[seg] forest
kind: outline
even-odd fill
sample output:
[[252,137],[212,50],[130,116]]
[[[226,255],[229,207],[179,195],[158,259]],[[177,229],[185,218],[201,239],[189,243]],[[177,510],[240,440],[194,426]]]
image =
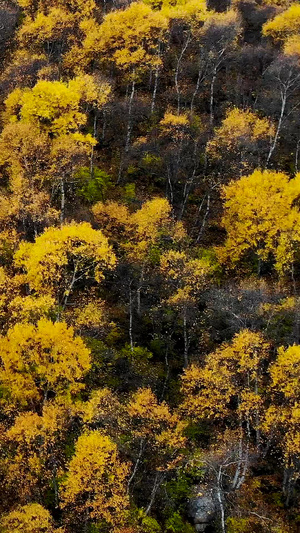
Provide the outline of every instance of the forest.
[[0,533],[300,533],[300,2],[285,0],[0,0]]

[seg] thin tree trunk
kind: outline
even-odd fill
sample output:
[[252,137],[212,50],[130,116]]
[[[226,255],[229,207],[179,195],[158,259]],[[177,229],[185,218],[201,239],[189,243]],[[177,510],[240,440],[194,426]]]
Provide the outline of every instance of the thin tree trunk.
[[161,396],[160,400],[162,401],[164,398],[164,396],[166,388],[169,378],[170,370],[168,358],[168,346],[166,349],[165,355],[166,373],[165,379],[164,382]]
[[[86,510],[84,522],[84,528],[83,533],[88,533],[89,529],[89,508],[87,505]],[[89,502],[90,500],[90,496],[88,501]]]
[[61,206],[60,221],[61,225],[63,225],[65,216],[65,186],[64,177],[61,177],[60,181],[61,199]]
[[222,533],[226,533],[225,518],[225,514],[223,502],[222,493],[222,466],[220,466],[219,469],[217,479],[217,497],[220,509],[221,517],[221,525]]
[[293,469],[289,464],[285,469],[284,471],[283,486],[282,490],[285,497],[285,504],[287,507],[289,506],[293,488],[294,487],[293,476]]
[[277,127],[273,142],[270,148],[266,163],[266,168],[268,167],[270,160],[275,149],[277,144],[282,125],[285,110],[287,101],[287,90],[285,86],[281,95],[282,102],[280,116]]
[[[233,490],[235,490],[237,486],[240,475],[242,462],[243,458],[243,446],[242,437],[241,435],[239,441],[238,458],[237,465],[233,481],[231,486]],[[240,431],[242,431],[241,424],[240,425]]]
[[157,92],[158,87],[159,73],[160,70],[159,65],[158,65],[155,72],[155,78],[153,91],[152,95],[151,108],[151,114],[153,114],[155,108],[155,104]]
[[152,83],[152,79],[153,71],[151,67],[149,75],[149,79],[148,90],[150,91]]
[[206,211],[204,215],[201,227],[199,232],[198,235],[196,242],[198,244],[200,241],[202,234],[203,233],[207,218],[209,213],[210,207],[210,194],[208,194],[207,197],[207,206]]
[[189,33],[185,42],[183,46],[177,62],[174,81],[175,81],[175,87],[177,95],[177,112],[179,115],[180,109],[180,91],[178,82],[179,78],[179,73],[181,61],[191,39],[191,37],[190,33]]
[[[154,111],[156,98],[158,86],[159,74],[160,69],[160,65],[158,62],[155,72],[154,87],[153,89],[151,105],[151,113],[152,115]],[[158,50],[158,58],[159,60],[160,56],[161,43],[159,43]]]
[[54,497],[55,508],[58,509],[59,507],[59,491],[57,479],[57,474],[56,463],[54,462],[52,474],[53,474],[52,480],[53,479]]
[[167,166],[167,174],[169,190],[169,199],[172,206],[173,204],[173,199],[174,201],[173,192],[173,188],[171,180],[171,175],[170,168],[171,167]]
[[248,471],[249,457],[249,443],[247,442],[246,446],[246,450],[244,460],[244,464],[242,474],[238,481],[237,485],[236,486],[236,490],[240,490],[239,489],[244,482],[246,477],[247,469]]
[[188,353],[189,343],[187,329],[187,311],[186,306],[184,306],[183,313],[183,322],[184,342],[184,367],[187,368],[189,363],[188,357]]
[[196,229],[200,214],[202,210],[203,205],[207,195],[205,194],[202,199],[197,211],[196,218],[195,216],[194,222],[193,229]]
[[297,143],[296,149],[295,160],[295,172],[298,173],[298,166],[299,158],[300,142],[300,138]]
[[218,52],[218,55],[217,62],[215,65],[212,72],[212,78],[210,86],[210,124],[211,128],[213,128],[214,116],[214,89],[215,83],[217,76],[218,70],[223,60],[224,52],[225,54],[226,47],[222,49]]
[[217,75],[217,65],[214,69],[212,78],[210,86],[210,124],[211,128],[213,128],[214,116],[214,87]]
[[[93,144],[91,149],[90,166],[90,176],[91,180],[93,178],[94,170],[94,146]],[[94,122],[93,127],[93,137],[96,138],[97,122],[97,115],[95,110]]]
[[118,175],[117,184],[118,185],[120,184],[122,175],[124,159],[124,154],[121,153],[120,156],[120,162]]
[[141,274],[139,280],[139,285],[137,291],[137,313],[140,317],[141,313],[141,290],[143,285],[144,273],[144,264],[141,271]]
[[179,215],[178,220],[181,220],[184,214],[185,209],[188,198],[194,182],[194,180],[196,173],[196,164],[197,166],[196,159],[196,155],[198,143],[196,140],[193,153],[194,167],[191,178],[190,179],[186,181],[184,188],[183,195],[183,202],[181,211]]
[[133,351],[134,344],[133,343],[133,303],[131,287],[132,281],[131,281],[129,285],[129,335],[131,351]]
[[202,75],[202,70],[201,65],[199,68],[197,81],[196,85],[191,101],[191,112],[193,115],[194,107],[194,102],[199,90],[201,82],[202,82],[204,78]]
[[137,460],[135,464],[133,472],[128,481],[127,486],[127,495],[129,492],[130,486],[137,472],[139,465],[140,464],[144,448],[144,439],[141,439],[140,444],[139,454],[138,455]]
[[[246,421],[247,427],[247,433],[246,450],[244,455],[243,462],[244,463],[242,473],[236,485],[236,490],[240,490],[239,489],[244,482],[248,468],[249,460],[249,448],[250,432],[250,428],[249,419],[247,416],[247,423]],[[241,435],[241,444],[242,442],[242,433]],[[242,424],[241,426],[241,433],[242,431]]]
[[145,515],[147,515],[149,514],[154,503],[155,497],[158,489],[161,483],[163,478],[160,474],[161,473],[157,472],[155,477],[154,484],[152,490],[149,504],[145,511]]
[[184,215],[185,209],[190,192],[193,185],[196,172],[196,170],[194,169],[191,177],[190,180],[187,181],[184,188],[183,197],[183,202],[181,211],[178,217],[179,222],[180,221]]
[[[261,441],[260,435],[260,431],[259,427],[260,423],[258,410],[257,409],[255,413],[256,429],[256,443],[257,449],[259,452],[260,446],[260,439]],[[255,394],[258,395],[258,381],[257,376],[256,374],[255,381]]]
[[102,134],[101,136],[103,142],[105,140],[105,136],[107,123],[107,113],[105,107],[103,110],[103,119]]
[[65,292],[65,296],[62,305],[63,311],[67,305],[68,300],[71,292],[74,286],[74,285],[78,279],[76,279],[78,265],[77,262],[74,266],[73,275],[72,274],[72,279],[68,288]]
[[128,116],[127,133],[126,138],[125,153],[128,153],[130,144],[132,127],[132,106],[135,93],[135,81],[133,78],[131,92],[129,100],[128,112]]

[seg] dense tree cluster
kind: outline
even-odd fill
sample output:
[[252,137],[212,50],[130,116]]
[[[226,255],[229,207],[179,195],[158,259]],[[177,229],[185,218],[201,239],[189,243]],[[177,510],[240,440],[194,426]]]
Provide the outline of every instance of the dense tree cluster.
[[300,120],[300,4],[291,0],[0,0],[0,530],[4,533],[193,533],[194,527],[188,503],[195,491],[212,494],[215,510],[206,532],[237,533],[297,533],[300,521]]

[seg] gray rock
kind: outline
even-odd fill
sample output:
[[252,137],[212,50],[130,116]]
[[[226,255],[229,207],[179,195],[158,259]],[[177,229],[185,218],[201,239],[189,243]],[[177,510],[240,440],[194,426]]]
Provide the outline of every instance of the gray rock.
[[189,502],[188,511],[189,516],[194,523],[196,531],[200,533],[204,532],[214,518],[216,512],[216,508],[213,496],[212,489],[206,485],[202,484],[195,487],[193,494]]

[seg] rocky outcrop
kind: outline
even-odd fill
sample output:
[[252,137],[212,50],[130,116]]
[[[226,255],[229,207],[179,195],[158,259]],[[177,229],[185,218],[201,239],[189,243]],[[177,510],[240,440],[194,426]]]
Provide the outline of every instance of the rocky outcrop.
[[205,532],[207,528],[211,525],[212,521],[215,517],[216,511],[216,507],[213,495],[212,489],[206,485],[202,484],[196,486],[193,492],[193,494],[189,502],[188,511],[189,516],[191,520],[194,524],[196,531],[200,533]]

